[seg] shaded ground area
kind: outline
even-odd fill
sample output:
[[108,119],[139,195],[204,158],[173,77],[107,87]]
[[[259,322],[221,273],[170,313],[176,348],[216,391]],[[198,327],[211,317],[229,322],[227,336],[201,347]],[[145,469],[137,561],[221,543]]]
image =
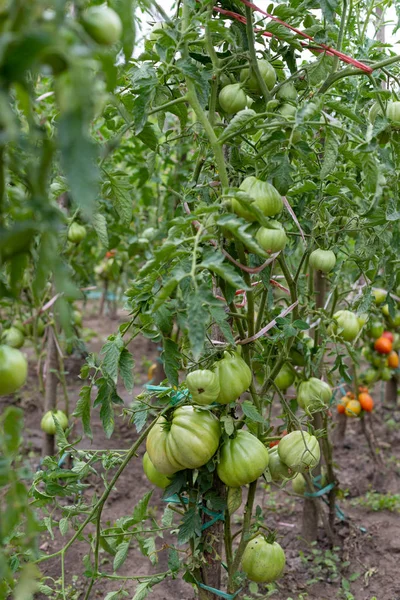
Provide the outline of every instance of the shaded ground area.
[[[332,551],[328,548],[322,530],[318,545],[310,547],[301,538],[302,501],[282,490],[265,485],[257,499],[266,516],[266,525],[277,532],[279,541],[285,550],[287,558],[287,569],[277,588],[251,585],[247,598],[275,598],[279,600],[327,599],[366,600],[400,600],[400,517],[397,511],[400,506],[400,412],[395,408],[383,407],[375,394],[377,406],[374,416],[374,430],[382,450],[387,471],[383,474],[377,492],[391,495],[390,505],[395,511],[386,510],[388,496],[375,498],[374,506],[384,510],[372,511],[372,499],[363,507],[358,502],[371,488],[374,475],[374,466],[358,421],[350,421],[344,447],[335,448],[335,458],[341,487],[346,497],[338,502],[346,517],[338,526],[338,547]],[[103,526],[131,513],[138,502],[149,488],[139,459],[134,459],[124,471],[103,512]],[[42,415],[34,362],[32,358],[29,381],[19,402],[25,408],[25,448],[33,466],[39,465],[41,442],[40,420]],[[127,449],[137,437],[136,430],[120,417],[116,418],[115,432],[110,441],[106,439],[96,409],[93,418],[93,444],[83,437],[79,445],[83,448],[99,449],[104,448]],[[117,574],[126,576],[148,574],[167,570],[167,554],[168,538],[157,538],[158,564],[154,566],[133,545],[123,566]],[[80,576],[77,581],[74,575],[84,572],[83,559],[89,547],[79,541],[67,552],[65,566],[66,579],[70,587],[67,596],[69,600],[78,600],[84,597],[84,585]],[[88,305],[83,325],[97,333],[88,344],[90,351],[98,352],[107,336],[116,330],[118,321],[96,316],[96,306]],[[139,339],[133,342],[130,349],[135,357],[137,379],[133,397],[147,380],[147,369],[157,355],[157,347],[147,340]],[[156,600],[184,600],[193,598],[193,588],[181,580],[166,580],[152,590],[150,597]],[[76,403],[82,383],[79,372],[83,359],[68,359],[66,364],[68,389],[72,411]],[[124,589],[129,593],[128,598],[133,596],[137,583],[110,579],[101,581],[91,592],[90,598],[105,598],[108,592]],[[41,543],[41,549],[49,553],[59,550],[71,534],[62,537],[59,531],[55,529],[53,541],[46,532]],[[42,572],[56,581],[60,580],[61,568],[59,557],[42,564]],[[150,504],[152,513],[158,521],[165,507],[160,490],[155,489]],[[111,556],[101,552],[101,570],[112,573]],[[98,493],[102,492],[104,483],[99,479],[92,479]],[[77,423],[74,436],[81,435],[80,423]],[[125,392],[124,399],[128,405],[132,399]],[[236,518],[240,527],[241,515]],[[3,398],[0,408],[6,403]]]

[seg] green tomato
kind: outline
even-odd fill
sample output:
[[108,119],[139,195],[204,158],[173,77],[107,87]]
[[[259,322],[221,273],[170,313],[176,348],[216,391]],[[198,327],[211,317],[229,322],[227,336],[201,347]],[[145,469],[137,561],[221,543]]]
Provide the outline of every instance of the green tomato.
[[218,374],[208,370],[195,370],[187,375],[186,382],[187,387],[192,396],[193,401],[197,404],[203,405],[207,405],[216,401],[220,392],[220,383]]
[[396,333],[394,333],[393,348],[393,350],[399,350],[400,348],[400,334]]
[[382,381],[388,381],[391,379],[392,375],[391,370],[388,368],[386,367],[382,369],[381,376]]
[[25,384],[27,378],[28,366],[25,356],[17,349],[6,345],[0,345],[0,396],[14,393]]
[[87,234],[86,228],[83,226],[75,222],[73,222],[70,226],[68,230],[67,238],[71,243],[76,244],[77,244],[84,240]]
[[353,341],[357,337],[359,333],[361,328],[356,315],[350,311],[346,310],[341,310],[336,312],[333,317],[337,324],[334,327],[335,333],[346,341]]
[[383,289],[377,288],[373,288],[372,291],[372,295],[374,296],[375,304],[381,304],[385,302],[387,294],[387,291]]
[[171,479],[170,479],[158,471],[157,470],[152,463],[149,456],[146,451],[143,457],[143,469],[146,476],[149,481],[158,487],[163,489],[167,487],[171,483]]
[[224,358],[213,365],[218,376],[220,388],[220,392],[216,400],[219,404],[228,404],[237,400],[241,394],[249,388],[252,380],[252,373],[246,362],[236,353],[231,354],[228,352],[224,352]]
[[166,29],[169,25],[165,22],[156,22],[152,28],[149,35],[148,39],[152,42],[157,42],[162,34],[162,31]]
[[118,14],[112,9],[104,5],[99,6],[94,6],[90,7],[83,13],[82,22],[84,28],[94,41],[102,45],[112,45],[120,40],[122,32],[122,23]]
[[381,309],[384,316],[386,317],[390,317],[389,306],[388,304],[384,304]]
[[289,119],[294,117],[296,113],[296,107],[291,104],[287,103],[285,103],[279,108],[279,112],[284,118]]
[[361,376],[362,380],[368,385],[374,382],[379,378],[377,377],[378,373],[376,370],[372,368],[368,368]]
[[14,320],[11,326],[17,329],[24,335],[26,335],[26,329],[21,320]]
[[375,102],[371,107],[368,114],[369,119],[372,124],[374,123],[378,115],[382,116],[382,111],[379,102]]
[[274,482],[279,482],[284,480],[290,478],[291,472],[289,468],[280,459],[277,445],[268,450],[269,456],[269,462],[268,466],[271,477]]
[[[281,212],[283,208],[283,202],[281,196],[276,188],[267,182],[262,181],[253,176],[251,176],[244,179],[239,188],[241,190],[247,193],[254,201],[255,206],[262,212],[264,216],[273,216]],[[247,209],[237,200],[233,198],[232,203],[232,208],[235,213],[249,221],[256,221],[258,218]]]
[[279,457],[292,471],[299,472],[303,472],[314,469],[319,464],[320,458],[320,450],[319,443],[316,437],[305,431],[293,431],[285,436],[279,443],[278,448]]
[[209,411],[197,409],[191,406],[182,406],[175,410],[170,421],[161,415],[148,435],[146,443],[146,448],[150,459],[157,471],[164,475],[171,475],[178,471],[185,469],[197,469],[209,461],[218,448],[220,436],[220,425],[218,419]]
[[291,366],[285,363],[279,372],[274,381],[276,386],[281,390],[287,390],[293,383],[295,379],[295,373]]
[[56,426],[53,418],[53,414],[57,420],[62,429],[65,430],[68,428],[68,419],[65,413],[60,410],[55,411],[50,411],[46,412],[42,418],[41,423],[41,429],[46,433],[50,435],[55,435],[56,431]]
[[384,326],[381,322],[377,321],[374,321],[368,325],[367,331],[368,335],[374,339],[377,339],[382,336],[382,335],[384,331]]
[[[274,87],[276,80],[276,74],[275,70],[269,62],[265,58],[257,61],[258,68],[262,77],[267,87],[269,91]],[[256,75],[253,73],[250,74],[250,68],[243,68],[240,73],[240,79],[243,84],[252,92],[259,95],[262,93]]]
[[224,87],[220,92],[218,97],[219,103],[223,111],[227,114],[234,114],[246,108],[247,104],[247,97],[240,84],[236,83],[237,84],[229,84]]
[[263,474],[268,465],[269,459],[269,454],[267,449],[259,439],[249,432],[244,430],[239,430],[234,438],[229,438],[222,446],[220,452],[220,459],[217,468],[217,472],[220,479],[229,487],[234,488],[249,484],[254,481]]
[[36,326],[36,334],[38,337],[42,337],[44,334],[46,326],[43,320],[39,317],[36,322],[36,325],[35,327],[33,322],[28,323],[26,327],[26,332],[28,336],[33,336]]
[[285,554],[282,548],[277,542],[269,543],[263,536],[259,535],[248,543],[243,554],[242,561],[242,569],[249,579],[258,583],[270,583],[275,581],[282,576],[286,564]]
[[290,100],[295,101],[297,98],[297,92],[295,86],[290,82],[286,83],[284,83],[279,89],[276,95],[277,98],[285,100]]
[[82,327],[82,314],[81,312],[77,310],[73,310],[72,315],[72,320],[74,325],[78,327]]
[[396,311],[393,320],[389,315],[389,323],[394,327],[399,327],[400,325],[400,311]]
[[297,473],[295,477],[291,480],[292,488],[294,493],[298,494],[303,496],[306,490],[306,481],[302,473]]
[[284,228],[278,221],[272,220],[270,222],[272,228],[268,228],[262,227],[258,230],[256,235],[256,239],[259,244],[266,252],[270,254],[282,251],[285,247],[288,240]]
[[396,124],[400,125],[400,102],[396,101],[398,102],[388,102],[386,109],[386,115],[388,119],[389,120]]
[[3,331],[2,342],[8,346],[19,349],[24,345],[25,339],[24,334],[17,328],[13,326]]
[[310,379],[301,383],[298,388],[297,395],[297,401],[300,407],[304,409],[307,412],[313,412],[323,410],[328,406],[332,396],[332,390],[328,384],[316,378],[312,377]]
[[309,259],[309,263],[311,267],[324,273],[330,272],[334,267],[336,263],[336,255],[330,250],[326,250],[318,249],[313,251],[310,255]]
[[385,364],[386,360],[386,356],[382,356],[382,354],[377,354],[379,353],[373,352],[371,358],[371,362],[374,367],[379,368]]
[[305,366],[306,362],[306,360],[304,356],[299,350],[295,348],[291,348],[289,352],[289,355],[292,362],[295,366]]

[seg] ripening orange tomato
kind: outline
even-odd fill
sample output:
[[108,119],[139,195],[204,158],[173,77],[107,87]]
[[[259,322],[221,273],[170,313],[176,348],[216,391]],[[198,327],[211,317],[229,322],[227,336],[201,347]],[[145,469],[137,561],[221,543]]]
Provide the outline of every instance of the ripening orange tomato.
[[351,400],[351,399],[346,393],[346,396],[343,396],[338,402],[337,407],[337,411],[339,414],[343,414],[345,413],[345,409],[347,405]]
[[345,413],[347,417],[351,417],[354,418],[358,417],[361,411],[361,405],[359,401],[357,400],[351,400],[347,405],[345,408]]
[[391,351],[388,356],[387,363],[390,368],[394,369],[398,368],[399,364],[399,356],[396,351]]
[[365,386],[359,386],[359,392],[362,393],[368,393],[368,388]]
[[376,340],[374,344],[374,348],[378,353],[383,354],[389,354],[392,350],[392,342],[386,337],[381,336],[381,337]]
[[358,399],[362,409],[367,412],[371,412],[373,410],[374,404],[373,398],[367,393],[364,392],[359,394]]
[[347,397],[351,399],[354,399],[355,397],[354,393],[349,391],[346,394]]

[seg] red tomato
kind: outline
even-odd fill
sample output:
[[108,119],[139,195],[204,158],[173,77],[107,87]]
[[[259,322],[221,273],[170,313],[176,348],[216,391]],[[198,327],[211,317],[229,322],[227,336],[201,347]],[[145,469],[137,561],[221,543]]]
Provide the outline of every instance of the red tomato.
[[381,337],[384,337],[388,339],[393,343],[394,339],[394,335],[389,331],[384,331]]
[[392,350],[392,342],[386,337],[381,336],[381,337],[376,340],[374,344],[374,347],[377,352],[381,354],[389,354]]

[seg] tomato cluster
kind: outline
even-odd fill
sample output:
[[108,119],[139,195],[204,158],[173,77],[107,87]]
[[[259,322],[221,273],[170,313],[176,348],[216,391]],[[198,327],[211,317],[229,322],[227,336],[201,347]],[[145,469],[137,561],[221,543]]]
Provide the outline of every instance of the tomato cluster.
[[350,418],[356,418],[362,415],[362,412],[372,412],[374,406],[374,402],[372,397],[369,393],[367,388],[360,386],[357,400],[352,392],[347,392],[347,394],[340,399],[337,405],[337,410],[339,414],[344,414]]

